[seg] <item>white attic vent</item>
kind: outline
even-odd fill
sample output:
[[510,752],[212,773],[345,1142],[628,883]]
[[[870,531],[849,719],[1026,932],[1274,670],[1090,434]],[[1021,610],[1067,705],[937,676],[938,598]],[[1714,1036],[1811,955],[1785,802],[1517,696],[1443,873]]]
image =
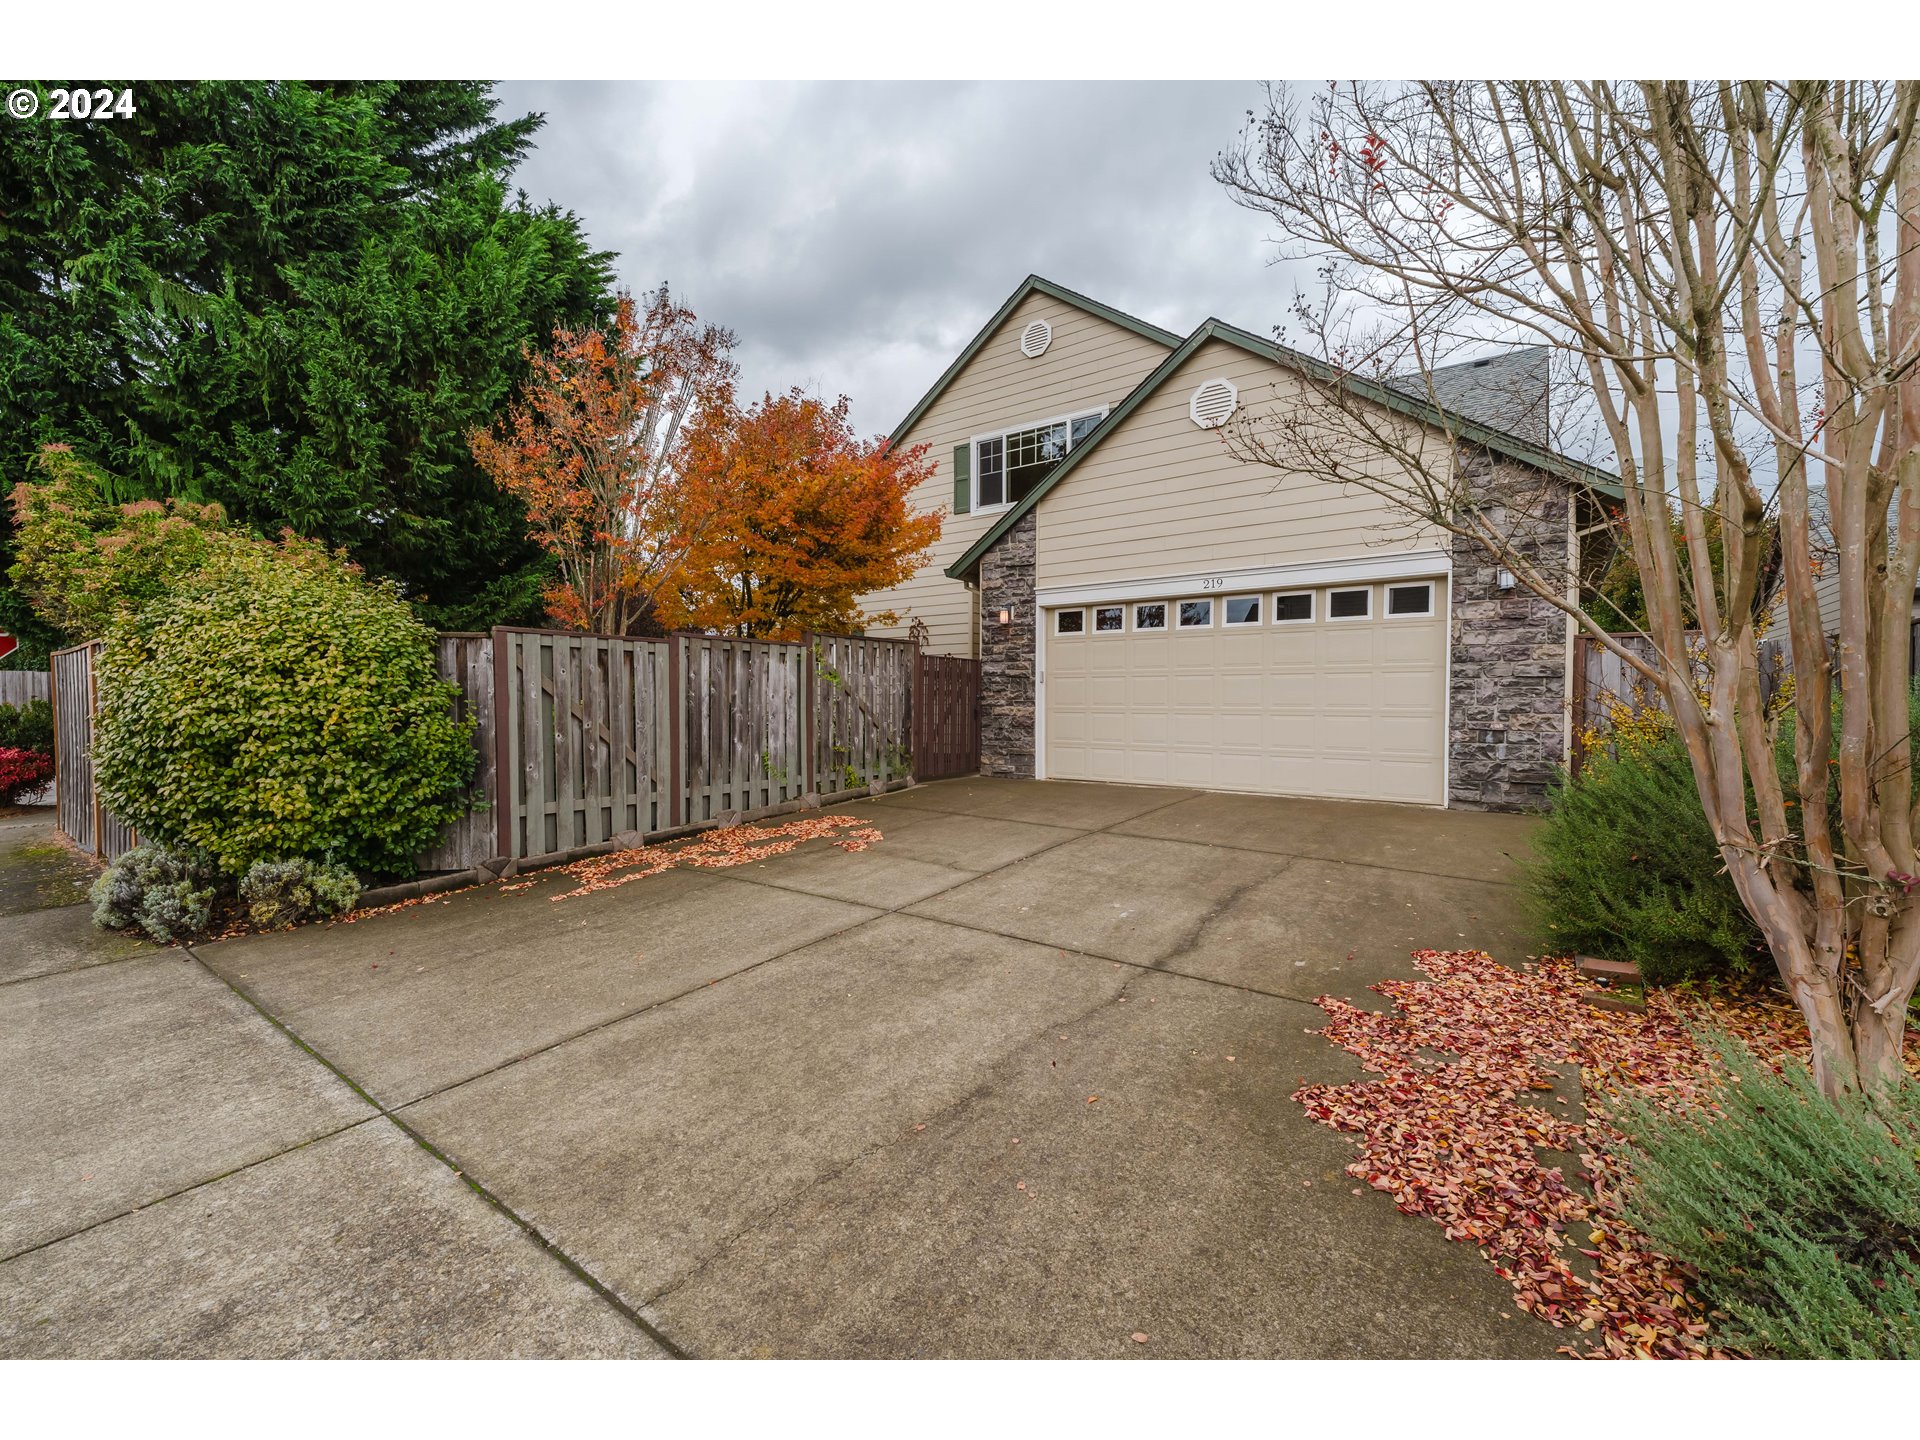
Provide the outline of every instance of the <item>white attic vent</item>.
[[1021,353],[1028,358],[1037,358],[1049,348],[1052,336],[1051,328],[1048,322],[1036,319],[1023,330],[1020,342]]
[[1193,423],[1203,428],[1217,428],[1225,424],[1237,409],[1237,388],[1229,381],[1218,377],[1205,382],[1195,390],[1190,400],[1189,413]]

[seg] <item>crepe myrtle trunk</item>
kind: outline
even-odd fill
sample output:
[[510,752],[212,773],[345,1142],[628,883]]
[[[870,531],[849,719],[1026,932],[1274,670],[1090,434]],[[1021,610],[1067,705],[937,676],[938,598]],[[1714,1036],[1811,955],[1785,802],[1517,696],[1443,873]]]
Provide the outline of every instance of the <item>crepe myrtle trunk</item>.
[[[1910,621],[1920,542],[1920,82],[1420,82],[1278,90],[1214,169],[1235,199],[1275,221],[1283,242],[1316,259],[1320,296],[1297,296],[1292,315],[1319,353],[1296,396],[1234,417],[1226,443],[1282,472],[1281,484],[1327,484],[1369,491],[1429,527],[1473,540],[1657,692],[1687,750],[1704,812],[1728,873],[1810,1030],[1810,1063],[1824,1092],[1885,1091],[1900,1081],[1907,1010],[1920,978],[1920,877],[1912,774]],[[1538,563],[1525,496],[1476,494],[1459,459],[1475,427],[1449,410],[1432,371],[1499,338],[1548,346],[1557,386],[1551,416],[1585,426],[1611,477],[1561,473],[1614,513],[1591,533],[1624,528],[1644,597],[1651,657],[1612,636],[1618,622],[1576,572]],[[1793,762],[1785,777],[1775,755],[1780,720],[1760,698],[1760,641],[1784,634],[1793,663]],[[1413,419],[1391,392],[1424,397],[1432,408]],[[1818,583],[1838,590],[1837,616],[1821,614]]]

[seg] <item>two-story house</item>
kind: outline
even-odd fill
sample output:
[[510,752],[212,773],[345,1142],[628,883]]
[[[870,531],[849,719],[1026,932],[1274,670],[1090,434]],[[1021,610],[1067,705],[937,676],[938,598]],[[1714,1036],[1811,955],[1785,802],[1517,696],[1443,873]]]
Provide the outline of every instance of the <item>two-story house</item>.
[[[1220,431],[1247,396],[1282,406],[1312,361],[1217,319],[1182,337],[1042,279],[1028,277],[892,433],[895,444],[931,444],[938,466],[915,503],[949,512],[931,563],[906,584],[863,601],[900,619],[881,634],[919,634],[929,651],[982,660],[982,766],[984,773],[1493,808],[1537,806],[1569,743],[1572,624],[1564,612],[1515,584],[1476,547],[1416,521],[1370,492],[1276,472],[1232,454]],[[1550,533],[1571,576],[1580,527],[1612,477],[1552,453],[1546,442],[1545,351],[1533,348],[1438,370],[1405,393],[1375,385],[1381,403],[1441,427],[1440,399],[1469,473],[1519,477],[1558,508]]]

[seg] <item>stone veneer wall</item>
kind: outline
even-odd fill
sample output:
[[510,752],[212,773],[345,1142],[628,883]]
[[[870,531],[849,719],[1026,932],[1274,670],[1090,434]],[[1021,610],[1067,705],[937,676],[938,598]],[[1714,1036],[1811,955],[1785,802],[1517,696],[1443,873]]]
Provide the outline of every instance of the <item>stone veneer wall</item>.
[[[1035,587],[1037,528],[1036,511],[1030,510],[980,559],[978,592],[981,669],[981,770],[985,775],[1030,778],[1035,775]],[[1003,607],[1011,612],[1010,624],[1001,625],[997,615]]]
[[[1496,582],[1500,567],[1477,542],[1455,537],[1452,548],[1449,804],[1455,807],[1494,810],[1543,809],[1549,783],[1565,759],[1568,716],[1566,685],[1568,619],[1564,612],[1519,585],[1503,593]],[[1462,455],[1481,505],[1509,502],[1507,532],[1513,544],[1546,574],[1565,574],[1568,557],[1568,488],[1562,483],[1480,452]]]

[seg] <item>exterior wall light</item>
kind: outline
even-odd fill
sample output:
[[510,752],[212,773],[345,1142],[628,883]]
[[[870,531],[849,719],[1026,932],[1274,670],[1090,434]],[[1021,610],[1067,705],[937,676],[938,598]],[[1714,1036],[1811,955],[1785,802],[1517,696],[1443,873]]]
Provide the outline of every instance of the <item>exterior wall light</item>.
[[1502,591],[1509,591],[1515,588],[1516,582],[1514,574],[1510,571],[1502,569],[1497,573],[1497,588]]
[[1009,626],[1012,622],[1012,612],[1010,608],[1000,608],[997,613],[998,623],[1003,626]]

